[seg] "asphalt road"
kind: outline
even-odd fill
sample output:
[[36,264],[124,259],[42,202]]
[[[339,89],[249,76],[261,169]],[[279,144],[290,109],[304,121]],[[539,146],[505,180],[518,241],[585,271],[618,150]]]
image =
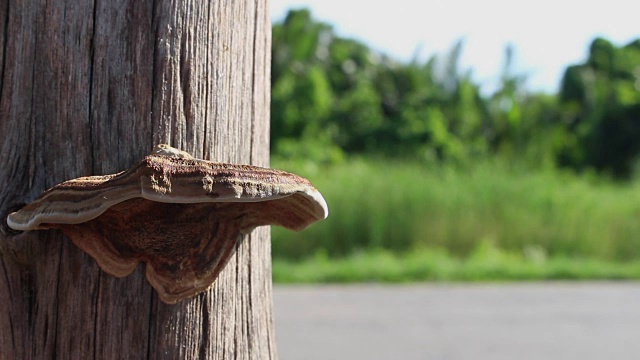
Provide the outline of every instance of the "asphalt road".
[[345,286],[275,286],[274,292],[276,332],[279,356],[281,360],[329,359],[495,359],[596,359],[601,360],[640,359],[640,283],[624,282],[619,283],[564,283],[419,285],[401,286],[367,285]]

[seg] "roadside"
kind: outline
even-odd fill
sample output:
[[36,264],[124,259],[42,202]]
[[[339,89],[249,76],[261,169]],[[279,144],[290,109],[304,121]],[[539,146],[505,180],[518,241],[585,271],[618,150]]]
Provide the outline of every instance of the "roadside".
[[490,359],[636,359],[640,351],[640,283],[636,282],[550,282],[545,283],[477,284],[360,285],[336,286],[275,286],[274,297],[278,351],[282,360],[305,359]]

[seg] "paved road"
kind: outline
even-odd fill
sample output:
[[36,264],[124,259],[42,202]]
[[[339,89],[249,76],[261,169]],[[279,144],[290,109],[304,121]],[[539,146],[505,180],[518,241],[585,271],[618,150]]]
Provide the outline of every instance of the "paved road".
[[400,286],[365,285],[349,286],[276,286],[274,298],[278,351],[282,360],[341,359],[492,359],[564,359],[597,360],[640,359],[640,283],[530,283],[526,284],[418,285]]

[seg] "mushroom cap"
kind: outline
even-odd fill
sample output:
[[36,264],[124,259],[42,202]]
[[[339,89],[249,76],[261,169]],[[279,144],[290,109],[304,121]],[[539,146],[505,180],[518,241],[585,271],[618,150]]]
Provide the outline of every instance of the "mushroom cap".
[[120,277],[130,274],[141,261],[146,263],[146,277],[164,302],[174,303],[203,291],[211,285],[233,253],[239,241],[255,227],[263,225],[278,225],[294,230],[300,230],[328,216],[328,207],[323,197],[305,178],[283,171],[246,165],[227,164],[195,159],[186,152],[161,144],[140,162],[128,170],[112,175],[82,177],[61,183],[48,190],[35,200],[7,217],[7,225],[15,230],[62,229],[76,245],[93,257],[105,272]]
[[[220,163],[190,158],[152,154],[128,170],[112,175],[82,177],[66,181],[51,188],[31,203],[8,216],[7,223],[12,229],[22,231],[52,228],[52,224],[77,224],[94,219],[116,204],[138,197],[160,203],[207,203],[230,202],[246,203],[247,216],[273,221],[256,225],[279,225],[299,232],[314,222],[324,219],[328,216],[328,207],[323,197],[307,179],[288,172],[255,166]],[[266,213],[278,209],[267,217]],[[253,214],[260,211],[266,214]],[[255,205],[262,202],[268,203]]]

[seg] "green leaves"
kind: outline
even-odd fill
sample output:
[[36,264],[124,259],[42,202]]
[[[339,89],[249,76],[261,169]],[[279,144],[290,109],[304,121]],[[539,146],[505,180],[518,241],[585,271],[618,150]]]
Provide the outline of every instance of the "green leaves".
[[[293,156],[295,152],[312,156],[309,160],[322,161],[339,158],[335,152],[379,154],[416,158],[461,161],[491,155],[491,150],[515,141],[526,142],[526,134],[521,133],[525,116],[520,105],[520,77],[510,74],[510,59],[506,62],[502,85],[495,97],[485,98],[480,91],[480,86],[472,81],[471,73],[459,70],[459,60],[463,47],[463,41],[457,42],[443,59],[433,58],[423,64],[417,60],[407,64],[399,63],[371,50],[359,41],[338,37],[330,26],[313,20],[307,10],[290,11],[284,23],[274,25],[273,38],[272,105],[272,149],[275,155]],[[507,100],[511,102],[509,107],[491,106],[495,102],[503,103]],[[293,151],[297,146],[301,151]]]
[[303,156],[308,160],[319,162],[341,161],[345,154],[381,155],[443,162],[468,163],[498,155],[535,167],[561,165],[580,170],[593,168],[617,177],[630,177],[640,149],[640,110],[640,40],[618,48],[605,39],[594,39],[586,62],[567,67],[559,94],[532,94],[525,89],[526,76],[513,70],[515,48],[510,45],[505,48],[503,68],[495,90],[488,94],[467,69],[460,69],[459,60],[465,43],[458,41],[445,56],[432,58],[425,62],[415,59],[408,63],[398,62],[374,51],[361,42],[337,36],[331,26],[314,20],[308,10],[293,10],[282,23],[273,25],[272,95],[272,150],[275,156]]
[[619,178],[631,177],[640,148],[638,141],[640,134],[640,49],[637,41],[625,46],[618,48],[606,40],[598,38],[591,44],[589,56],[585,63],[572,66],[568,68],[563,79],[563,84],[560,94],[561,106],[569,131],[574,134],[576,141],[564,145],[561,150],[560,157],[564,164],[580,169],[593,168]]

